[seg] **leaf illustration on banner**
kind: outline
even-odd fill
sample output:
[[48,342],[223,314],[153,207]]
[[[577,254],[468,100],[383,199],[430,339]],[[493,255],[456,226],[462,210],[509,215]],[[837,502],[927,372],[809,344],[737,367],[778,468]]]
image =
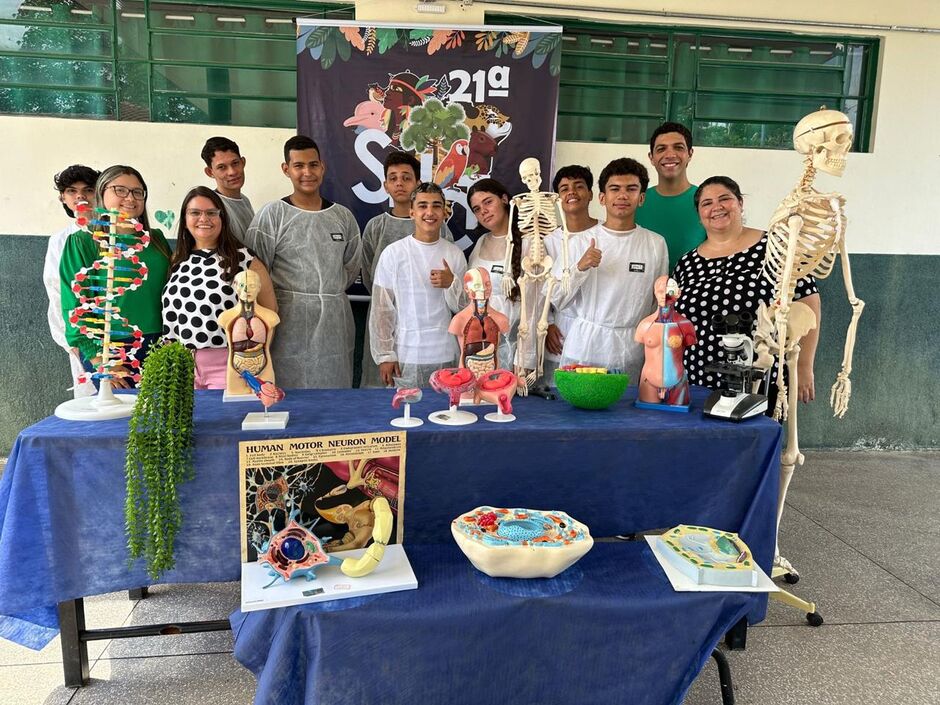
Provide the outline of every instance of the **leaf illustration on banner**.
[[513,55],[517,57],[522,55],[529,43],[529,32],[512,32],[503,38],[503,44],[505,45],[514,47]]
[[463,41],[465,37],[465,31],[456,31],[451,32],[451,36],[446,40],[445,45],[445,49],[453,49],[461,46]]
[[340,27],[340,31],[348,41],[350,45],[360,51],[365,50],[365,42],[358,27]]
[[533,68],[539,69],[544,63],[547,58],[559,47],[561,39],[560,33],[543,34],[539,40],[534,42],[534,53],[532,57]]
[[410,30],[409,34],[409,38],[413,40],[419,40],[432,37],[435,33],[435,30],[425,29],[419,30]]
[[341,35],[335,37],[335,40],[337,48],[337,54],[342,61],[348,61],[351,55],[351,44]]
[[310,32],[306,39],[306,46],[311,49],[313,49],[322,45],[325,39],[330,33],[331,27],[320,27]]
[[549,33],[545,34],[536,42],[535,51],[536,54],[550,54],[560,43],[562,34],[558,32],[555,33]]
[[549,67],[549,72],[551,76],[558,76],[560,72],[562,54],[561,47],[560,45],[552,52]]
[[[323,69],[329,69],[335,61],[337,50],[337,42],[333,33],[329,33],[323,43],[323,48],[320,60]],[[342,38],[340,41],[346,42]]]
[[451,30],[435,30],[427,48],[428,55],[432,55],[442,48],[452,32]]
[[380,28],[376,29],[379,53],[384,54],[398,42],[398,33],[396,29]]
[[475,41],[478,51],[490,51],[495,43],[498,35],[498,32],[479,32],[475,34]]
[[376,47],[376,29],[371,27],[366,29],[365,42],[365,51],[366,55],[371,55]]

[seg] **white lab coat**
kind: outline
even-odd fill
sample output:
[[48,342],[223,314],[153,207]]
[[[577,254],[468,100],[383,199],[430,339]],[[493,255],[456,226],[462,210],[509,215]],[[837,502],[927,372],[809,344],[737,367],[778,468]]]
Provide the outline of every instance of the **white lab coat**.
[[[570,315],[572,320],[564,344],[561,365],[579,363],[626,372],[635,384],[643,363],[643,346],[634,341],[635,328],[639,321],[654,310],[656,305],[653,288],[655,278],[668,273],[668,255],[665,241],[660,235],[639,226],[627,232],[612,231],[600,224],[569,239],[569,254],[571,266],[571,291],[567,296],[559,286],[554,289],[552,299],[556,309]],[[577,263],[589,246],[593,237],[602,254],[601,265],[583,272],[578,270]],[[561,263],[555,261],[555,275],[561,277]]]

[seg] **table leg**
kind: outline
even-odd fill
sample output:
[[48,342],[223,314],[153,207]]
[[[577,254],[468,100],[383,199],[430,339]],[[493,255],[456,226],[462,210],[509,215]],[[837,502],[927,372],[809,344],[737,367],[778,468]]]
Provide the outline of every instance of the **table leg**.
[[149,588],[146,586],[138,588],[129,590],[128,593],[128,599],[135,601],[145,599],[148,595]]
[[723,705],[735,705],[735,700],[731,675],[730,666],[727,659],[723,653],[716,648],[713,650],[712,655],[716,662],[719,676],[719,680]]
[[725,643],[728,648],[732,650],[746,650],[747,631],[748,625],[746,616],[744,617],[731,628],[725,635]]
[[58,603],[58,612],[63,662],[64,682],[67,687],[81,687],[86,684],[89,678],[89,663],[87,647],[87,643],[80,638],[85,630],[85,618],[82,598],[72,600]]

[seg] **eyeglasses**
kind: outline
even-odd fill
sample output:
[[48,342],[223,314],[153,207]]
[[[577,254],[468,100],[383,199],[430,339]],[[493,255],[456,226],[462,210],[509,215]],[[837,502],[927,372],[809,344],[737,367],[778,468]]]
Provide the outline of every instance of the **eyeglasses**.
[[106,190],[109,189],[113,191],[116,196],[122,199],[132,196],[135,200],[142,201],[146,199],[147,193],[144,189],[138,188],[130,189],[124,186],[118,185],[111,185],[106,187]]
[[214,219],[220,216],[220,209],[208,209],[204,210],[196,209],[186,209],[186,216],[197,220],[204,215],[210,219]]

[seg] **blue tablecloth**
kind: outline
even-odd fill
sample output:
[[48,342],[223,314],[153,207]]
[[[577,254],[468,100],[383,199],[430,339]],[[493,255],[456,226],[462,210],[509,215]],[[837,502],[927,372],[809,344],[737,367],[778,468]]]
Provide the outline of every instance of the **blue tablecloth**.
[[[580,411],[563,402],[534,398],[516,399],[517,422],[507,424],[480,423],[458,428],[427,424],[408,432],[404,544],[451,543],[449,524],[456,515],[482,504],[563,510],[589,526],[598,537],[689,523],[739,531],[765,569],[772,561],[781,433],[779,425],[763,417],[739,425],[700,417],[705,390],[694,389],[692,414],[678,414],[637,410],[632,405],[636,390],[632,387],[618,405],[606,411]],[[140,562],[128,568],[123,513],[125,490],[123,466],[127,419],[83,424],[50,417],[24,430],[17,439],[0,483],[0,614],[17,618],[0,618],[0,635],[38,649],[56,634],[55,603],[69,599],[137,587],[150,583]],[[195,479],[181,487],[184,527],[176,542],[176,568],[164,575],[162,582],[216,582],[240,579],[238,445],[240,440],[389,430],[391,392],[384,390],[309,390],[290,392],[278,409],[291,411],[286,431],[243,432],[239,424],[253,404],[221,402],[221,392],[197,392],[195,414]],[[429,392],[411,411],[420,417],[446,406],[445,397]]]
[[236,659],[257,675],[256,705],[332,705],[336,703],[382,703],[386,705],[505,702],[552,705],[585,705],[619,703],[634,705],[678,704],[723,634],[766,595],[735,593],[675,593],[645,542],[598,543],[579,563],[552,580],[491,579],[474,569],[454,545],[422,545],[405,547],[419,582],[418,590],[306,606],[232,615]]

